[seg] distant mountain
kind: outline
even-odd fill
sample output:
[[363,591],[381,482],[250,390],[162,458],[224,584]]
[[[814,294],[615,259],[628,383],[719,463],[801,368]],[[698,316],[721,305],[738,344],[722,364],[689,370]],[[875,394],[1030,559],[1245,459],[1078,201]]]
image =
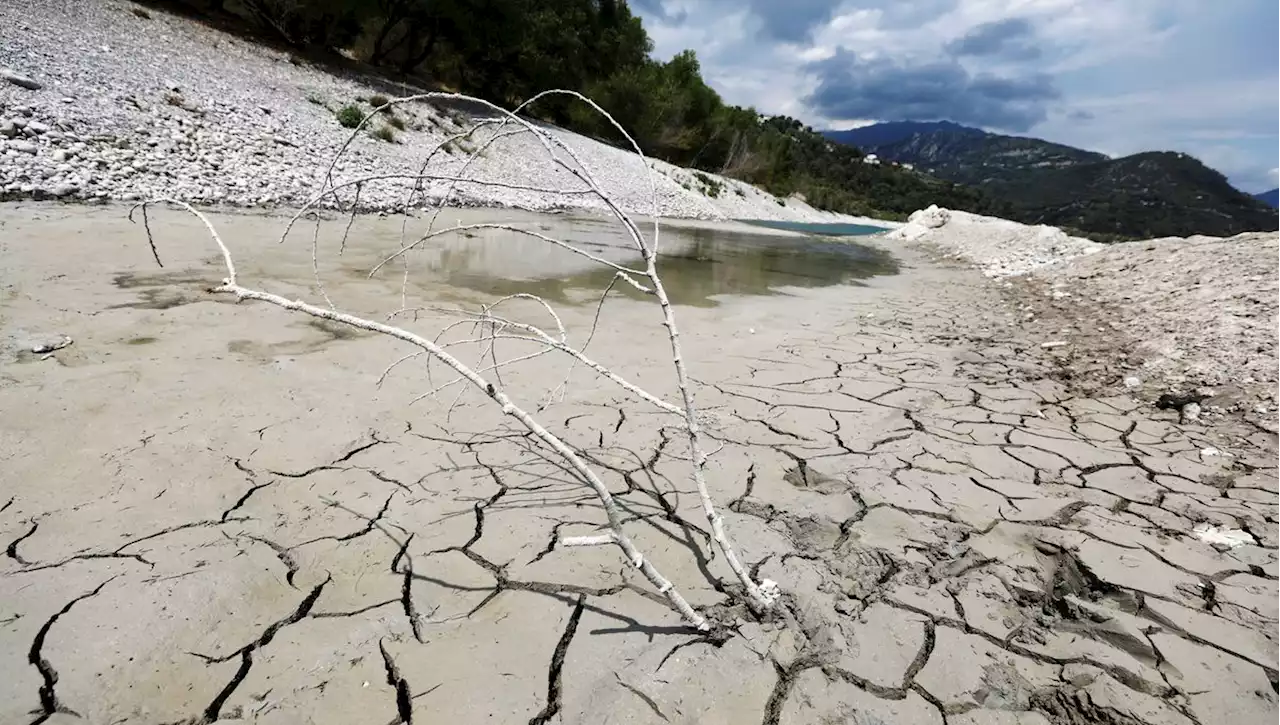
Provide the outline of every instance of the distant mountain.
[[1253,195],[1255,199],[1259,200],[1273,208],[1280,207],[1280,189],[1273,189],[1268,191]]
[[1275,209],[1231,186],[1222,175],[1183,153],[1148,152],[1116,159],[1097,153],[1037,139],[1000,135],[948,122],[891,122],[845,131],[824,132],[829,139],[858,147],[887,161],[913,165],[917,171],[980,189],[997,200],[1010,205],[1012,218],[1025,223],[1042,223],[1079,230],[1101,238],[1203,235],[1228,236],[1245,231],[1276,230],[1278,223]]
[[986,136],[986,132],[979,129],[968,127],[948,121],[929,122],[899,121],[880,123],[843,131],[824,131],[823,135],[834,141],[866,150],[870,150],[896,143],[916,135],[937,132],[945,132],[960,136],[967,135]]

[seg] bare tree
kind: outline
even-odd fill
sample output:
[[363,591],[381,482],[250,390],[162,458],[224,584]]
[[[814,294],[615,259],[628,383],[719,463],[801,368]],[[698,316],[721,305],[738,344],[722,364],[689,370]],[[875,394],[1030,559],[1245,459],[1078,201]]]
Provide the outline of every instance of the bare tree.
[[[298,221],[314,216],[318,232],[312,236],[312,257],[316,285],[325,305],[290,299],[241,285],[230,249],[207,217],[182,200],[155,199],[145,203],[168,203],[193,214],[203,222],[223,259],[227,276],[210,291],[256,301],[394,338],[417,348],[390,364],[379,381],[404,362],[419,358],[442,364],[457,376],[427,391],[429,395],[457,384],[478,390],[563,460],[569,470],[595,493],[606,515],[609,529],[601,534],[560,539],[558,546],[616,545],[625,557],[691,626],[703,631],[710,626],[704,616],[692,608],[668,579],[645,557],[627,532],[620,509],[606,485],[578,451],[551,432],[509,394],[499,372],[505,367],[553,352],[567,356],[573,366],[582,365],[638,399],[676,418],[688,441],[690,474],[718,549],[740,583],[745,603],[761,614],[774,606],[780,595],[776,582],[755,582],[737,554],[703,475],[707,461],[700,421],[673,308],[658,269],[659,231],[656,195],[651,169],[637,145],[612,117],[592,101],[572,91],[557,90],[540,93],[512,112],[480,99],[449,93],[426,93],[393,100],[369,113],[333,156],[319,191],[291,217],[279,240],[284,241]],[[679,402],[665,401],[588,356],[584,346],[571,345],[560,317],[546,300],[530,294],[509,295],[475,310],[409,307],[407,294],[408,254],[438,237],[481,229],[496,229],[526,235],[581,256],[615,273],[599,299],[601,307],[614,286],[622,282],[656,301],[667,336],[680,396]],[[531,134],[540,144],[550,162],[582,183],[580,188],[535,190],[595,196],[618,222],[640,256],[642,265],[629,266],[606,259],[584,248],[528,229],[496,222],[434,229],[436,219],[460,183],[530,190],[534,188],[501,181],[485,181],[470,174],[474,161],[499,140],[516,134]],[[426,200],[425,184],[443,182],[448,189],[434,204],[427,230],[372,267],[370,277],[387,264],[402,262],[405,276],[400,305],[384,323],[339,311],[325,290],[317,262],[320,207],[345,209],[354,219],[362,188],[386,179],[410,182],[403,210]],[[530,103],[555,94],[571,96],[604,116],[630,143],[648,179],[654,206],[652,239],[647,241],[636,224],[609,198],[571,148],[552,133],[518,116]],[[479,121],[472,128],[439,142],[417,173],[369,175],[339,182],[333,178],[337,161],[374,117],[395,105],[449,100],[479,103],[496,112],[496,118]],[[447,174],[429,172],[432,158],[462,137],[475,136],[483,129],[487,138],[470,152],[460,169]],[[425,309],[459,316],[433,339],[391,324],[396,318]],[[478,331],[461,342],[482,344],[486,357],[475,367],[466,364],[450,350],[458,341],[442,342],[443,333],[465,323]],[[501,315],[502,306],[517,299],[539,306],[555,324],[551,330]],[[535,352],[500,361],[492,348],[498,340],[511,340],[536,346]],[[341,241],[345,247],[350,221]]]

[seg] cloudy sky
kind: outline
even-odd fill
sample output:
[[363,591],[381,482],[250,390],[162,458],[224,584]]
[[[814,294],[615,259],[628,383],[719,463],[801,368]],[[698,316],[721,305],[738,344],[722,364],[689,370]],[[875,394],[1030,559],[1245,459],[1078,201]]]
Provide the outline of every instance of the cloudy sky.
[[1275,0],[630,0],[655,42],[655,56],[664,59],[688,47],[697,52],[706,79],[728,102],[800,118],[816,128],[846,128],[878,120],[950,120],[999,132],[1034,136],[1118,156],[1145,150],[1176,150],[1192,154],[1227,175],[1240,188],[1255,193],[1276,186],[1280,105],[1277,40],[1280,17]]

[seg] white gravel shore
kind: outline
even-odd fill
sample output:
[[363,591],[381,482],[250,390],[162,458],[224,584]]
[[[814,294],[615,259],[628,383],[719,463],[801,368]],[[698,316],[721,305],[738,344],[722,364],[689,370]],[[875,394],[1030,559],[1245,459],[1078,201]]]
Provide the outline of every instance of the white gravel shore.
[[[5,0],[0,11],[0,117],[0,198],[137,199],[164,195],[197,203],[239,206],[296,205],[311,197],[335,152],[351,133],[336,121],[336,110],[356,102],[367,112],[376,89],[299,63],[288,54],[256,45],[180,17],[119,0]],[[558,129],[548,130],[577,156],[611,198],[625,211],[666,217],[720,220],[731,218],[812,222],[881,223],[817,210],[797,199],[780,199],[747,184],[654,161],[651,184],[637,155]],[[524,134],[499,140],[468,167],[468,177],[527,188],[494,188],[465,183],[454,191],[450,204],[513,207],[537,211],[604,207],[599,200],[579,193],[551,193],[539,190],[580,188],[582,183],[552,164],[536,138]],[[396,113],[406,127],[391,143],[362,132],[335,169],[337,183],[369,174],[418,174],[433,147],[480,120],[443,107],[415,102]],[[407,182],[383,181],[361,187],[360,206],[370,210],[402,209],[409,191]],[[484,131],[431,160],[430,171],[445,176],[459,172],[469,151],[481,147],[489,136]],[[446,185],[437,182],[427,193],[439,197]]]
[[971,263],[990,277],[1006,278],[1005,286],[1021,297],[1022,322],[1043,336],[1042,347],[1054,355],[1076,385],[1089,389],[1106,388],[1195,396],[1198,408],[1244,411],[1262,428],[1275,431],[1278,317],[1276,263],[1279,242],[1276,232],[1248,233],[1225,239],[1212,237],[1166,238],[1105,245],[1070,236],[1055,227],[1025,225],[1001,219],[930,207],[912,214],[908,223],[884,235],[889,240],[926,245],[946,256]]
[[887,238],[932,244],[949,256],[970,261],[992,277],[1019,275],[1105,249],[1105,245],[1068,235],[1058,228],[1042,225],[1031,226],[1003,219],[932,207],[914,212],[906,223],[888,234]]

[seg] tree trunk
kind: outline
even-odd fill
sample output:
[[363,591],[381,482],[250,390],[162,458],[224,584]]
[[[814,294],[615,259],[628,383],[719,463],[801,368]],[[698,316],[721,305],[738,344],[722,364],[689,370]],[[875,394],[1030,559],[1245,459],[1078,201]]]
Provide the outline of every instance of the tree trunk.
[[374,41],[370,62],[376,65],[381,63],[389,52],[399,45],[398,43],[390,48],[386,47],[386,43],[389,38],[391,32],[399,23],[399,18],[394,18],[386,21]]
[[416,56],[412,56],[401,65],[401,71],[406,74],[410,73],[427,60],[434,48],[438,35],[433,27],[428,36],[424,47]]

